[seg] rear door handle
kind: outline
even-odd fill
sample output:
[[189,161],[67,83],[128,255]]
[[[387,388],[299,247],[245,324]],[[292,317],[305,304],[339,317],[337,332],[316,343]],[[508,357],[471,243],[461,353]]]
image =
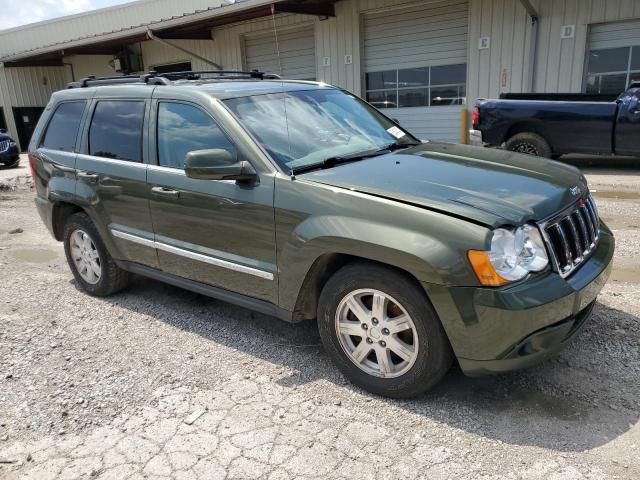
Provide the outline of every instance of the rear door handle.
[[81,171],[77,172],[77,177],[82,180],[86,181],[88,183],[97,183],[99,179],[99,175]]
[[151,189],[153,193],[159,195],[174,198],[174,199],[179,197],[180,195],[180,191],[159,186],[156,186]]

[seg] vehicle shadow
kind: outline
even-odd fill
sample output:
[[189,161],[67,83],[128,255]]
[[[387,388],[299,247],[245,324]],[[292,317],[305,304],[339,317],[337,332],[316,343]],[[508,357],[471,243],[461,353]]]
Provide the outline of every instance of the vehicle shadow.
[[[563,452],[583,451],[603,445],[623,434],[638,421],[640,414],[640,383],[633,367],[627,368],[625,363],[638,362],[638,326],[640,318],[623,311],[612,309],[598,303],[591,320],[575,341],[557,357],[531,369],[497,376],[471,378],[464,376],[456,364],[440,385],[425,395],[413,400],[397,400],[381,399],[350,384],[329,361],[321,346],[315,323],[310,321],[292,325],[273,318],[155,281],[136,277],[127,291],[105,300],[137,313],[147,315],[178,329],[198,335],[211,342],[246,353],[261,360],[293,369],[294,374],[276,381],[284,388],[325,379],[362,397],[373,397],[411,413],[490,439],[510,444],[535,446]],[[620,355],[619,351],[632,352],[633,360]],[[617,331],[636,332],[622,334]]]

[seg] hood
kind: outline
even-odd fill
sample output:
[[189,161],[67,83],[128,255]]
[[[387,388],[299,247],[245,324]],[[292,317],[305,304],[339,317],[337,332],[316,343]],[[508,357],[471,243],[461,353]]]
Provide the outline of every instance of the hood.
[[585,178],[576,168],[550,160],[507,151],[462,145],[427,143],[409,149],[335,167],[302,174],[299,178],[399,201],[461,217],[492,227],[507,225],[517,226],[529,221],[540,221],[564,209],[588,192]]

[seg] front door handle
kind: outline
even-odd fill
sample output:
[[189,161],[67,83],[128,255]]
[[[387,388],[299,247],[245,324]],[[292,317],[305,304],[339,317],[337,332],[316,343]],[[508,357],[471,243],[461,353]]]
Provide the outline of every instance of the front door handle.
[[156,186],[151,189],[153,193],[159,195],[174,198],[174,199],[179,197],[180,195],[180,191],[159,186]]
[[88,183],[97,183],[99,179],[99,175],[81,171],[77,172],[77,177],[82,180],[86,181]]

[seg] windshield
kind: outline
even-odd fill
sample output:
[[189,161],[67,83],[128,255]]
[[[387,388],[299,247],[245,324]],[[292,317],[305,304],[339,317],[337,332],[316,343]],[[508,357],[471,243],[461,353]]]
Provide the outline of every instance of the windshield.
[[349,157],[387,147],[391,144],[410,145],[417,143],[415,138],[400,128],[369,105],[352,95],[336,89],[315,89],[310,90],[260,95],[228,99],[225,103],[268,152],[284,171],[288,171],[320,163],[328,159]]

